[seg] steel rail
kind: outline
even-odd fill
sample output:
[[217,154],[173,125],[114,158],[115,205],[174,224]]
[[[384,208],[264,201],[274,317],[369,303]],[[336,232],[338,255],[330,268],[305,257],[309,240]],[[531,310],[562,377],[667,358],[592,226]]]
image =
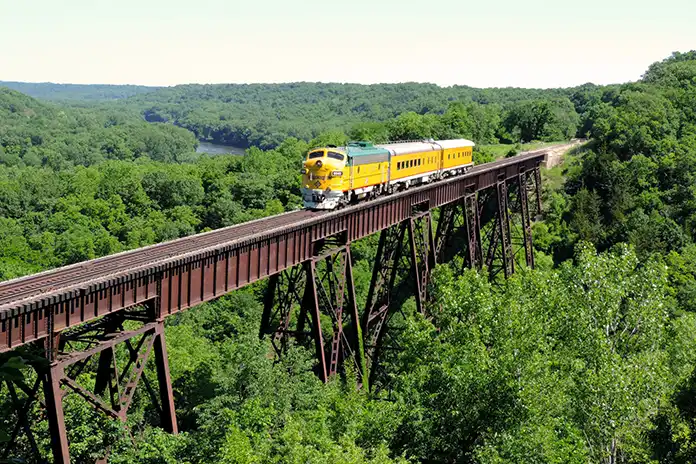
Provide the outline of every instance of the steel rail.
[[[293,211],[207,232],[160,243],[54,269],[0,283],[0,311],[9,303],[13,303],[38,293],[45,294],[58,285],[68,286],[83,282],[92,281],[101,277],[108,277],[114,269],[118,270],[125,265],[133,268],[161,259],[163,255],[168,257],[177,256],[218,243],[222,240],[228,240],[230,235],[250,235],[282,225],[295,223],[300,219],[307,216],[308,211]],[[82,277],[96,274],[99,276],[86,279]]]

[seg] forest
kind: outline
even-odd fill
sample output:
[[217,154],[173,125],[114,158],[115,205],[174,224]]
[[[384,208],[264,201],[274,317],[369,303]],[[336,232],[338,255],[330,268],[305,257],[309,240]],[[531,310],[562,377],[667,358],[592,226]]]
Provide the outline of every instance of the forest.
[[[146,395],[137,396],[126,427],[95,412],[74,394],[64,399],[72,457],[78,462],[92,462],[108,452],[111,463],[514,463],[688,464],[696,461],[696,101],[696,50],[652,63],[638,82],[608,86],[587,85],[558,90],[443,88],[427,84],[374,85],[328,84],[189,85],[158,89],[80,89],[32,88],[37,98],[0,86],[0,280],[6,279],[294,209],[300,207],[298,166],[309,147],[355,139],[380,140],[464,137],[475,141],[477,164],[501,155],[490,144],[505,144],[503,156],[516,153],[523,142],[588,138],[588,143],[568,154],[563,165],[544,171],[544,216],[533,225],[537,269],[522,269],[507,281],[445,264],[436,267],[431,302],[437,321],[421,317],[412,298],[404,303],[396,337],[399,349],[389,355],[377,389],[358,389],[351,371],[323,385],[312,371],[312,347],[294,344],[279,362],[273,359],[269,340],[258,338],[264,281],[169,319],[166,333],[180,434],[164,434]],[[357,300],[365,301],[376,247],[376,236],[353,244]],[[0,379],[31,376],[30,352],[0,354]],[[246,156],[210,156],[194,153],[199,139],[248,147]],[[40,433],[38,446],[49,455],[48,425],[37,409],[30,412]],[[8,407],[0,408],[0,443],[7,440],[16,417]],[[19,463],[29,445],[19,440]]]
[[435,85],[414,83],[365,85],[316,83],[183,85],[165,88],[142,88],[130,86],[91,86],[48,84],[4,83],[7,87],[36,98],[58,101],[66,105],[139,116],[150,122],[168,123],[191,130],[199,140],[245,148],[253,146],[263,149],[274,149],[290,136],[307,142],[327,132],[340,131],[355,139],[368,137],[372,142],[429,136],[446,137],[464,132],[480,143],[493,143],[499,140],[507,143],[534,140],[556,140],[575,135],[578,118],[571,100],[575,95],[595,86],[589,84],[580,88],[559,90],[520,89],[512,88],[478,89],[460,86],[442,88]]
[[10,81],[0,81],[0,86],[15,90],[35,98],[62,102],[89,101],[103,101],[114,100],[133,96],[142,93],[155,91],[159,87],[153,87],[134,85],[106,85],[92,84],[88,85],[76,84],[34,83]]

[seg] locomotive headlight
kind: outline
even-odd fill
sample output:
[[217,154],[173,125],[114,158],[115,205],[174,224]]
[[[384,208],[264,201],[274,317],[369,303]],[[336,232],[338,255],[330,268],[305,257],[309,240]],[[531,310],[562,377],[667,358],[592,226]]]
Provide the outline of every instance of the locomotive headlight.
[[301,174],[305,174],[307,173],[307,169],[306,168],[302,168],[300,171]]
[[343,172],[341,171],[332,171],[331,173],[331,177],[341,177],[343,174]]
[[321,160],[318,160],[315,164],[316,167],[319,168],[323,166],[323,164]]

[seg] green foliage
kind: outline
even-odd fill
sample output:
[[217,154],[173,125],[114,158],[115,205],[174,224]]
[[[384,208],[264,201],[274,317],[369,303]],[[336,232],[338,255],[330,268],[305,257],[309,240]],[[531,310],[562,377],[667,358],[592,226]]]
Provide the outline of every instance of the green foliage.
[[578,128],[579,118],[571,101],[566,98],[561,99],[521,101],[514,104],[507,110],[502,121],[502,139],[512,142],[529,142],[535,140],[549,141],[570,139],[575,136]]
[[147,124],[135,111],[121,108],[100,109],[96,108],[68,108],[40,102],[14,91],[0,86],[0,163],[9,166],[49,166],[55,169],[69,168],[72,164],[88,166],[108,160],[132,160],[142,157],[165,162],[177,162],[189,160],[197,145],[195,138],[189,131],[166,124]]
[[298,165],[308,145],[288,139],[277,150],[265,152],[253,148],[246,157],[226,157],[200,158],[196,163],[178,165],[144,160],[137,163],[122,161],[109,161],[94,166],[54,171],[48,168],[22,167],[2,168],[0,174],[0,278],[7,279],[128,249],[177,238],[213,228],[234,224],[300,207]]
[[615,154],[623,161],[628,161],[632,155],[643,154],[649,156],[653,156],[671,149],[675,143],[679,126],[678,114],[668,99],[660,93],[650,88],[635,86],[635,88],[626,87],[612,102],[613,108],[595,120],[591,136],[599,141],[601,147]]
[[330,146],[345,146],[348,141],[347,136],[343,132],[339,131],[331,131],[320,134],[309,142],[309,148],[323,147]]
[[199,139],[241,147],[256,146],[263,149],[276,147],[287,136],[309,141],[324,133],[338,130],[349,135],[350,139],[377,141],[432,138],[468,137],[479,143],[491,143],[497,141],[497,132],[501,117],[501,106],[521,100],[555,98],[564,96],[565,91],[520,89],[476,89],[459,86],[442,88],[435,85],[414,83],[365,85],[351,84],[292,83],[286,84],[218,85],[183,85],[134,96],[125,102],[128,107],[137,108],[149,122],[173,122],[194,132]]
[[[48,84],[6,83],[11,87],[41,98],[74,103],[71,108],[39,103],[8,89],[0,97],[0,111],[4,98],[9,115],[0,112],[0,122],[4,122],[9,130],[6,134],[0,128],[0,162],[6,165],[49,165],[55,168],[65,167],[71,163],[89,165],[108,159],[130,160],[145,156],[158,161],[179,162],[192,160],[196,141],[181,127],[190,130],[197,139],[245,148],[254,146],[263,149],[277,148],[289,137],[305,141],[312,146],[327,144],[342,145],[347,139],[383,142],[391,140],[469,138],[480,144],[497,143],[500,137],[510,141],[510,133],[527,124],[524,111],[517,111],[528,101],[544,108],[542,127],[534,137],[545,140],[567,139],[574,136],[577,116],[564,91],[517,89],[475,89],[457,86],[444,88],[429,84],[385,84],[373,85],[304,83],[237,85],[186,85],[169,88],[142,88],[123,86],[79,86]],[[72,131],[79,136],[65,137],[65,131]],[[76,101],[87,101],[77,106]],[[104,100],[118,101],[95,103]]]
[[[517,462],[569,463],[614,462],[619,455],[623,462],[649,462],[651,443],[643,440],[662,404],[668,401],[674,385],[686,379],[694,365],[693,337],[688,336],[691,317],[669,321],[675,305],[669,296],[668,274],[658,262],[640,264],[635,253],[626,247],[618,247],[610,253],[596,255],[592,247],[582,246],[577,251],[575,266],[568,261],[558,270],[521,273],[500,287],[491,285],[480,275],[470,270],[457,277],[450,268],[438,268],[433,308],[437,308],[437,330],[429,321],[413,320],[398,341],[403,349],[391,371],[395,382],[392,395],[408,406],[394,446],[421,461],[498,463]],[[674,335],[687,342],[681,347],[672,343]]]
[[92,85],[18,82],[4,81],[0,81],[0,85],[23,93],[39,99],[61,101],[98,101],[122,99],[143,93],[155,91],[159,87],[153,87],[133,85]]
[[565,191],[567,210],[555,216],[553,228],[571,232],[556,241],[551,250],[561,259],[577,240],[590,240],[603,250],[619,242],[630,242],[641,256],[662,255],[681,250],[696,239],[696,198],[693,186],[696,178],[696,114],[693,109],[696,101],[696,55],[690,52],[682,54],[677,53],[662,62],[653,64],[639,83],[603,88],[588,86],[579,89],[570,97],[583,117],[581,133],[587,131],[593,139],[593,150],[584,153],[579,168],[568,173]]

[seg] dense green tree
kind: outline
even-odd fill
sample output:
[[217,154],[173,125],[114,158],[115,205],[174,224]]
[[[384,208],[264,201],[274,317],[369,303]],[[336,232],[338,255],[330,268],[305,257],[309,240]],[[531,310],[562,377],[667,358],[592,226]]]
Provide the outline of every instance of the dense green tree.
[[593,150],[583,154],[581,167],[571,172],[565,185],[565,193],[571,197],[567,214],[556,217],[555,222],[567,222],[573,234],[566,235],[565,244],[557,241],[557,250],[580,238],[592,240],[603,248],[621,241],[633,243],[641,255],[678,251],[694,240],[696,199],[693,185],[696,178],[696,140],[693,129],[696,118],[690,103],[696,95],[696,66],[692,52],[675,55],[650,67],[641,82],[601,89],[586,87],[577,91],[573,99],[584,120],[582,131],[587,130],[593,138]]
[[502,121],[503,137],[512,142],[529,142],[533,140],[562,140],[574,137],[578,128],[579,118],[572,103],[568,98],[552,100],[533,100],[514,103],[506,112]]
[[[437,275],[433,308],[437,308],[437,328],[425,320],[412,320],[398,341],[403,350],[392,370],[395,384],[392,394],[408,407],[393,446],[422,461],[501,463],[508,462],[580,463],[591,462],[650,462],[650,444],[643,439],[652,428],[651,419],[668,400],[674,384],[686,380],[694,366],[693,337],[688,335],[693,318],[689,316],[669,322],[675,303],[669,296],[668,275],[659,263],[641,263],[627,246],[598,256],[590,246],[579,247],[575,265],[566,262],[559,270],[522,273],[498,289],[472,270],[456,277],[453,271],[442,267]],[[686,343],[678,347],[671,343],[674,336]]]
[[169,162],[190,160],[197,144],[195,138],[189,131],[167,124],[146,124],[136,111],[130,109],[68,108],[40,102],[4,87],[0,87],[0,160],[5,166],[46,165],[56,169],[69,168],[72,164],[87,165],[96,164],[108,159],[130,160],[140,157]]

